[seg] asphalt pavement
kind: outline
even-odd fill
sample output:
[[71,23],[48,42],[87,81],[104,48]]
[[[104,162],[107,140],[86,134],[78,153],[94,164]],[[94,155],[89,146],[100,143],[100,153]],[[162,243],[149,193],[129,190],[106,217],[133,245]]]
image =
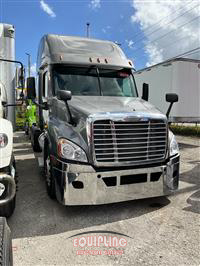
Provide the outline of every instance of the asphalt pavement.
[[[15,155],[19,177],[19,190],[17,196],[17,203],[15,212],[8,222],[12,231],[13,245],[14,265],[18,266],[39,265],[170,265],[200,265],[200,194],[200,140],[195,138],[177,136],[180,147],[181,155],[181,172],[179,190],[173,195],[169,197],[146,199],[113,204],[94,206],[66,207],[48,198],[45,188],[45,183],[39,167],[37,158],[40,154],[34,154],[31,147],[28,137],[24,136],[24,132],[17,132],[14,139]],[[77,250],[84,250],[80,247],[73,247],[74,239],[83,236],[97,236],[101,235],[120,238],[120,234],[125,234],[126,246],[120,247],[107,247],[103,246],[90,248],[84,248],[89,253],[77,256]],[[98,255],[90,254],[92,249],[102,251]],[[101,233],[89,233],[83,234],[89,231],[101,231]],[[102,233],[102,231],[117,232],[118,234],[110,233]],[[84,233],[76,237],[72,237],[80,233]]]

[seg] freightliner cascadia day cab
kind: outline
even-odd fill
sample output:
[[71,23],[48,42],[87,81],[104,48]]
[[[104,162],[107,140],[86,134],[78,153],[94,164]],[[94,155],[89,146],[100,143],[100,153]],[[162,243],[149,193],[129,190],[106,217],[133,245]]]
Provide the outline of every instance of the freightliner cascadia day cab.
[[[39,47],[37,65],[38,69],[38,95],[39,101],[34,100],[39,107],[39,127],[32,126],[32,138],[34,147],[38,147],[38,141],[43,151],[44,172],[46,180],[47,192],[51,198],[55,198],[64,205],[79,205],[102,204],[159,196],[168,195],[178,188],[179,174],[179,151],[174,135],[169,131],[167,117],[174,101],[178,101],[178,96],[174,94],[166,94],[166,100],[171,103],[166,115],[163,114],[147,101],[148,97],[148,84],[143,85],[143,99],[139,98],[134,79],[132,63],[128,60],[119,46],[112,42],[85,38],[53,35],[45,35],[41,40]],[[29,78],[27,82],[28,86],[28,99],[34,99],[36,95],[34,78]]]

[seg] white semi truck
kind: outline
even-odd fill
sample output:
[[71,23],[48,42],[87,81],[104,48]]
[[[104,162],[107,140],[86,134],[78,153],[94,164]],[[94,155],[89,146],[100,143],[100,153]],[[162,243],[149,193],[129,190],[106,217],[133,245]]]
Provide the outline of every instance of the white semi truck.
[[0,51],[0,216],[8,217],[11,216],[15,208],[16,189],[17,179],[15,161],[13,153],[13,128],[15,128],[15,71],[15,64],[17,63],[21,64],[22,69],[21,73],[23,73],[23,66],[21,62],[15,60],[15,51],[14,26],[7,24],[0,24],[0,44],[1,42]]
[[164,113],[167,111],[168,106],[164,99],[165,92],[177,93],[179,96],[179,103],[174,106],[172,111],[171,111],[169,120],[172,122],[200,122],[200,60],[189,59],[183,58],[176,58],[153,66],[136,71],[134,75],[138,90],[140,95],[142,94],[141,88],[143,83],[148,83],[150,87],[149,101]]

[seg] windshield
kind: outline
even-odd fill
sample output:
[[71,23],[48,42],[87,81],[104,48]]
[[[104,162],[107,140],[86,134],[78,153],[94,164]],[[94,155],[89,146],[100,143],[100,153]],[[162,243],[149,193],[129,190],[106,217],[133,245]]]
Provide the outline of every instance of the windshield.
[[107,69],[100,69],[95,67],[85,68],[72,67],[60,66],[55,66],[53,70],[53,82],[55,94],[56,95],[58,90],[68,90],[72,92],[72,95],[76,95],[99,96],[112,96],[137,97],[137,94],[132,74],[130,69],[111,70]]

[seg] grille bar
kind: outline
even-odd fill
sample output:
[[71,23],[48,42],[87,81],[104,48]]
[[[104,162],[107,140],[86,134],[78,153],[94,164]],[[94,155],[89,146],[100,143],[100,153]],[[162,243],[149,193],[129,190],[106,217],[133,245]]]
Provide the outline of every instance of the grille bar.
[[[129,145],[136,144],[134,145],[144,144],[148,142],[146,141],[142,142],[136,142],[138,143],[133,142],[121,143],[118,143],[118,147],[120,144],[123,145]],[[112,145],[112,143],[108,144],[110,143],[95,143],[95,146],[104,146],[109,145],[107,146]],[[165,143],[165,141],[151,141],[151,143]]]
[[[120,129],[115,127],[115,130],[118,131],[139,131],[144,130],[144,131],[148,129],[145,128],[136,128],[132,129],[134,128]],[[95,131],[103,131],[101,130],[105,131],[109,131],[110,133],[110,129],[107,128],[103,129],[97,128],[93,131],[97,132]],[[164,129],[165,131],[166,127],[156,127],[156,130],[163,130]]]
[[[140,133],[142,132],[138,133],[117,133],[117,132],[114,134],[122,136],[120,135],[147,135],[148,133],[148,132],[143,133],[145,132]],[[165,134],[167,133],[163,132],[157,132],[156,134],[160,133],[159,134],[159,135],[162,134],[166,135]],[[110,136],[112,134],[108,133],[104,133],[104,136],[108,136],[106,135]],[[96,134],[95,132],[94,136],[102,136],[102,134]],[[152,134],[153,132],[150,131],[149,133]]]
[[[149,124],[147,123],[133,123],[135,122],[131,123],[122,124],[124,123],[123,121],[120,125],[118,122],[115,122],[115,126],[126,126],[124,127],[131,126],[146,126]],[[166,126],[165,122],[161,123],[151,123],[151,125],[162,125]],[[109,126],[109,122],[108,124],[100,124],[95,122],[96,124],[94,125],[99,126]]]
[[[120,148],[122,147],[118,148],[120,147],[116,148],[115,147],[111,148],[106,148],[106,150],[127,150],[138,149],[138,147],[132,147]],[[156,146],[149,146],[150,148],[165,147],[165,145],[158,145]],[[96,151],[102,151],[102,148],[95,148]],[[139,148],[143,149],[146,149],[146,146],[142,146]]]
[[[146,139],[146,137],[140,137],[142,138],[136,137],[138,138],[104,138],[104,140],[137,140]],[[164,136],[160,136],[152,137],[151,135],[151,138],[161,138]],[[95,141],[103,140],[102,139],[102,138],[96,138]]]

